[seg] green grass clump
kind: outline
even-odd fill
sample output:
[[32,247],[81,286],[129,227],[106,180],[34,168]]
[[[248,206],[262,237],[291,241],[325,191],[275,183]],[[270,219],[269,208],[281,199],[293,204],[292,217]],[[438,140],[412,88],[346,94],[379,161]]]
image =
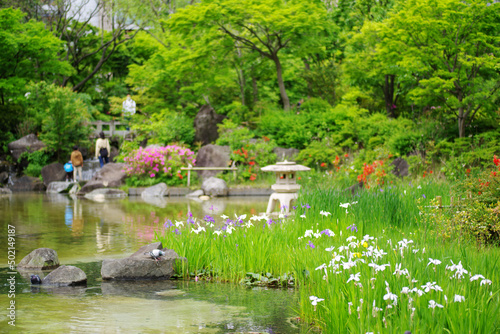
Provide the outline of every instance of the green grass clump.
[[[182,269],[183,276],[193,275],[208,279],[246,283],[271,281],[277,285],[297,285],[300,293],[299,311],[302,321],[326,333],[402,332],[409,330],[415,333],[469,332],[490,333],[500,331],[500,323],[496,316],[500,310],[500,291],[498,287],[500,248],[477,248],[474,244],[460,243],[442,238],[437,225],[427,226],[423,210],[432,205],[432,198],[438,195],[443,196],[443,204],[449,204],[449,188],[447,184],[427,181],[419,184],[408,184],[361,192],[353,197],[350,193],[328,190],[316,190],[302,193],[291,216],[272,219],[265,217],[204,217],[203,221],[189,218],[187,222],[171,222],[156,238],[188,260]],[[476,280],[472,279],[475,275],[483,275]],[[459,262],[462,269],[456,269]]]

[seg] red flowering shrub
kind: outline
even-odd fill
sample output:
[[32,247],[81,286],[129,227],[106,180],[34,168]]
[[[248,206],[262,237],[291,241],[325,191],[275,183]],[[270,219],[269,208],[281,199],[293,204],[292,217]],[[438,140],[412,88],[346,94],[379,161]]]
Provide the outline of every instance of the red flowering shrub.
[[250,156],[248,150],[243,147],[240,149],[234,150],[232,156],[233,160],[239,164],[240,168],[240,177],[244,179],[248,179],[253,182],[257,177],[257,173],[256,173],[258,166],[256,165],[255,156]]
[[364,186],[368,188],[375,184],[380,186],[385,184],[387,180],[387,175],[386,171],[384,167],[384,160],[376,160],[371,164],[363,163],[363,172],[357,178],[358,182],[363,182]]
[[469,237],[480,244],[491,244],[500,245],[500,172],[500,160],[494,155],[493,162],[495,166],[495,171],[485,170],[475,176],[470,176],[470,169],[466,171],[467,177],[463,180],[455,185],[453,189],[453,197],[462,199],[459,207],[455,207],[451,208],[450,213],[451,218],[445,222],[445,230],[453,238],[455,234],[461,237]]

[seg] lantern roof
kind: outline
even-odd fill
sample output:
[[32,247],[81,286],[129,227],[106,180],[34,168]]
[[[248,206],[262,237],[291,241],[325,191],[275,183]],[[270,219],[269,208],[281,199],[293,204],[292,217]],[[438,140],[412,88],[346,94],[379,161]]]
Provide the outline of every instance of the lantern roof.
[[303,171],[310,171],[310,168],[302,165],[299,165],[292,161],[288,161],[286,160],[282,162],[278,162],[274,165],[264,166],[266,167],[261,168],[262,171],[281,172]]

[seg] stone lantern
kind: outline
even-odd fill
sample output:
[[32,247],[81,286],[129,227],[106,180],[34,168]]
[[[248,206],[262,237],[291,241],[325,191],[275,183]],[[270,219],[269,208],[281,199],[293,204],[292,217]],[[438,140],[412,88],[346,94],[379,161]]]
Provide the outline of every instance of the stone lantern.
[[297,193],[301,186],[296,183],[296,171],[309,171],[310,168],[292,162],[286,161],[278,162],[274,165],[271,165],[261,168],[262,171],[268,171],[275,172],[276,176],[276,183],[271,187],[275,192],[270,197],[267,209],[266,214],[272,214],[277,203],[282,212],[289,213],[291,204],[298,198]]

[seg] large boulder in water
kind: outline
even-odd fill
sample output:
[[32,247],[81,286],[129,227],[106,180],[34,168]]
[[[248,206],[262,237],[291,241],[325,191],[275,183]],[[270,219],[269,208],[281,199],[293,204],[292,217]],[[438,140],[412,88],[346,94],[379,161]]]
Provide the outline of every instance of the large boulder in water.
[[[179,257],[175,251],[170,249],[164,249],[161,242],[157,242],[142,247],[135,253],[128,257],[123,259],[105,259],[102,264],[101,273],[103,280],[109,280],[114,279],[118,280],[143,279],[169,279],[175,273],[176,261],[185,261],[185,259]],[[166,253],[156,261],[147,253],[155,249],[163,250]]]
[[212,107],[208,105],[203,105],[196,116],[194,121],[195,135],[194,142],[202,142],[202,145],[205,145],[215,141],[218,137],[218,130],[217,125],[223,121],[227,116],[217,114]]
[[4,172],[0,172],[0,185],[8,183],[9,176],[8,172],[2,171]]
[[[196,167],[230,167],[231,160],[230,155],[231,151],[229,146],[222,146],[210,144],[201,147],[197,154],[196,159]],[[221,171],[197,171],[199,179],[205,179],[214,176]]]
[[15,192],[26,191],[45,191],[46,188],[42,181],[39,178],[27,176],[23,176],[15,181],[13,187],[12,185],[11,190]]
[[160,183],[153,186],[144,189],[141,195],[142,198],[151,197],[163,197],[168,195],[168,188],[166,184],[164,183]]
[[41,171],[41,174],[43,179],[43,183],[48,187],[50,183],[58,181],[64,181],[66,176],[66,173],[64,169],[64,165],[56,162],[43,167]]
[[91,192],[84,195],[85,198],[98,202],[102,202],[108,199],[127,198],[128,194],[122,190],[118,189],[110,188],[99,188],[101,189],[96,189]]
[[37,136],[33,134],[28,135],[23,137],[18,140],[12,142],[8,144],[8,148],[15,161],[19,161],[18,160],[23,152],[33,152],[41,149],[46,146],[42,141],[38,140]]
[[120,163],[109,163],[104,165],[102,169],[97,172],[91,180],[84,185],[78,194],[85,194],[90,192],[96,189],[110,187],[119,187],[123,185],[126,177],[126,173],[124,171],[126,167],[126,164]]
[[40,248],[36,249],[23,258],[19,263],[17,267],[25,269],[38,269],[43,270],[57,268],[59,265],[59,261],[57,253],[55,250],[48,248]]
[[201,187],[204,192],[205,195],[216,197],[223,196],[227,196],[228,194],[228,188],[227,183],[223,180],[218,178],[212,177],[211,177],[203,181],[203,182]]
[[8,195],[12,194],[12,191],[8,188],[0,187],[0,195]]
[[87,280],[86,274],[79,268],[73,266],[69,266],[63,265],[58,268],[50,273],[42,280],[42,284],[45,285],[70,286],[86,284]]
[[68,193],[73,187],[76,184],[72,182],[61,181],[57,182],[51,182],[48,186],[46,192],[50,194],[64,193]]

